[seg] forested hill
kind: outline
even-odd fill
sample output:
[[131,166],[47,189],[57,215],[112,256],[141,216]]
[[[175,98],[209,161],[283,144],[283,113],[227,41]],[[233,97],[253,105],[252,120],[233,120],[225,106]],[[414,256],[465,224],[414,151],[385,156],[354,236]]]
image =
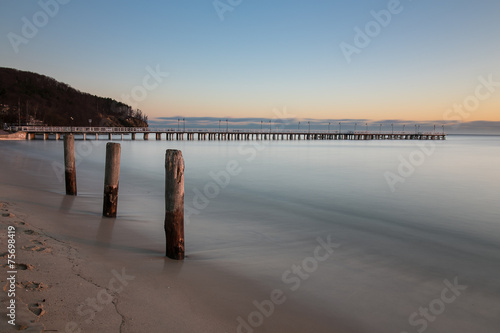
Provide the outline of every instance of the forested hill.
[[143,127],[147,127],[147,117],[139,110],[133,110],[130,106],[112,99],[100,97],[79,91],[66,84],[49,77],[35,73],[0,67],[0,121],[9,124],[45,124],[51,126],[88,126],[90,118],[92,126]]

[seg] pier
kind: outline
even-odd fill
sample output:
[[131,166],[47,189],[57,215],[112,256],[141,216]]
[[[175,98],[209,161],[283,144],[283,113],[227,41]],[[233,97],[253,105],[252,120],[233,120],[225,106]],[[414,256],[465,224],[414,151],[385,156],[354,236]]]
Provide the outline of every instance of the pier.
[[224,130],[216,129],[183,129],[136,127],[55,127],[22,126],[13,128],[11,130],[26,133],[26,140],[60,140],[67,134],[73,134],[75,139],[86,140],[126,140],[154,140],[179,141],[183,140],[196,141],[221,141],[232,140],[236,141],[251,140],[446,140],[446,133],[433,132],[357,131],[295,130],[277,129],[273,130],[265,129],[228,129]]

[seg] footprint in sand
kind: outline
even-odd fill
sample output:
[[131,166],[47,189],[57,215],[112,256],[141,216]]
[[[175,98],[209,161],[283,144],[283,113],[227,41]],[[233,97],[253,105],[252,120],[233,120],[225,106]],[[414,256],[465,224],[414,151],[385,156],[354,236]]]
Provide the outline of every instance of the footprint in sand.
[[43,308],[43,304],[38,302],[37,303],[33,303],[28,305],[29,310],[33,313],[38,317],[40,317],[44,315],[45,314],[45,310]]
[[2,216],[5,217],[15,217],[15,215],[11,213],[3,213]]
[[19,270],[32,270],[36,267],[30,264],[27,264],[19,263],[17,264],[16,265],[16,269]]
[[[30,264],[17,263],[16,265],[15,263],[15,269],[18,270],[32,270],[36,267]],[[4,267],[9,267],[8,263],[1,266]]]
[[23,288],[27,290],[35,290],[39,291],[42,290],[47,289],[50,287],[48,285],[43,283],[44,282],[25,281],[21,281],[23,282],[16,282],[16,286],[20,288]]
[[47,245],[43,242],[38,240],[30,240],[31,243],[35,245],[23,246],[22,249],[32,251],[47,253],[51,252],[53,250],[50,248],[44,246]]
[[24,229],[24,233],[28,235],[39,235],[37,232],[29,229],[25,230]]
[[48,253],[52,252],[52,249],[50,248],[45,247],[37,245],[33,245],[29,246],[24,246],[20,249],[31,251],[34,251],[44,253]]

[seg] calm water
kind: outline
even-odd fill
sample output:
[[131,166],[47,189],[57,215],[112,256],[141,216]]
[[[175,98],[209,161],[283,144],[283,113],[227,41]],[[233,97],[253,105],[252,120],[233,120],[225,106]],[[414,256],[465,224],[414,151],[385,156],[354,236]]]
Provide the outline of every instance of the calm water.
[[[186,167],[185,177],[186,235],[188,260],[207,260],[235,274],[249,276],[266,287],[287,290],[290,295],[327,316],[330,310],[354,320],[371,332],[415,332],[423,327],[423,322],[409,324],[409,316],[421,306],[427,306],[444,288],[443,281],[456,279],[469,287],[437,320],[429,324],[429,332],[481,330],[494,333],[500,325],[500,285],[497,281],[500,274],[500,136],[452,136],[442,142],[413,142],[375,141],[367,142],[341,141],[212,142],[120,141],[122,148],[118,218],[128,221],[127,228],[143,235],[154,246],[163,246],[164,180],[164,155],[166,149],[182,149]],[[62,142],[48,141],[0,142],[3,162],[24,171],[34,186],[42,186],[51,192],[63,194],[64,185],[61,181]],[[77,141],[77,172],[79,196],[88,202],[88,214],[99,214],[103,185],[105,145],[104,141]],[[328,260],[318,264],[296,290],[289,289],[294,285],[282,276],[285,272],[311,255],[318,244],[317,237],[328,237],[340,246]]]

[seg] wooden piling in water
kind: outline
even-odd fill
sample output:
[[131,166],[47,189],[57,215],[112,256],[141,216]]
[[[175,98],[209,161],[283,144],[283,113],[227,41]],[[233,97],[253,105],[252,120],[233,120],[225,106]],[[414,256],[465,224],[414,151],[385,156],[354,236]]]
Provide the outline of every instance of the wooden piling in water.
[[116,217],[117,209],[118,193],[119,181],[120,163],[121,147],[119,143],[114,143],[108,142],[106,145],[106,158],[105,171],[104,188],[103,211],[103,217]]
[[167,150],[165,157],[165,221],[164,226],[166,238],[166,256],[172,259],[179,260],[183,260],[185,251],[184,242],[184,162],[182,152],[178,150]]
[[74,138],[73,134],[69,134],[64,136],[64,151],[65,171],[65,175],[66,195],[77,195],[76,171],[75,158],[75,151]]

